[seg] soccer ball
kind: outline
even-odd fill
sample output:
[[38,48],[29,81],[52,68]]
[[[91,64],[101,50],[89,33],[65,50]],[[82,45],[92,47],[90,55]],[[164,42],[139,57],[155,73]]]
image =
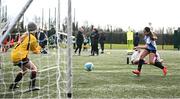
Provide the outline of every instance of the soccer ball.
[[92,70],[94,67],[93,63],[89,62],[88,62],[84,64],[84,69],[87,71],[92,71]]

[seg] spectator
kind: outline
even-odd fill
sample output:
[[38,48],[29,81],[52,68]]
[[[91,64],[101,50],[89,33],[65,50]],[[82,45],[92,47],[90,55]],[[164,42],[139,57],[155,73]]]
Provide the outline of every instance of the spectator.
[[76,37],[76,44],[77,46],[74,52],[75,52],[75,55],[78,49],[79,51],[78,55],[80,56],[83,42],[84,42],[84,38],[83,35],[84,29],[82,28],[80,28]]
[[99,35],[98,30],[94,28],[93,31],[90,36],[91,40],[91,56],[94,56],[95,54],[99,55],[98,44],[99,39]]
[[140,38],[138,32],[136,32],[134,38],[134,47],[135,47],[139,45]]
[[104,52],[104,42],[106,38],[103,31],[100,33],[99,40],[99,41],[101,49],[101,54],[105,53]]
[[46,31],[39,31],[38,33],[38,37],[39,45],[40,45],[42,49],[41,53],[46,54],[47,54],[47,52],[45,48],[47,44],[47,38]]

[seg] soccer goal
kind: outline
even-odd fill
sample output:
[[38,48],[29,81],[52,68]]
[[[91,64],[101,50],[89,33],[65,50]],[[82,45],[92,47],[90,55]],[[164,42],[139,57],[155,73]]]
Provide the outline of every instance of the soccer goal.
[[[11,48],[6,52],[0,52],[0,98],[18,98],[22,99],[27,98],[50,98],[48,99],[55,98],[59,98],[57,99],[66,98],[72,98],[72,46],[72,37],[71,16],[71,0],[68,0],[67,5],[68,10],[69,11],[64,14],[67,14],[67,43],[62,43],[67,45],[66,46],[66,47],[62,46],[60,39],[57,33],[60,30],[58,25],[60,24],[60,19],[58,18],[60,14],[56,14],[57,16],[56,21],[57,47],[55,48],[49,48],[49,45],[46,46],[47,50],[47,54],[36,54],[30,53],[29,56],[30,60],[37,66],[38,70],[36,82],[36,86],[40,87],[40,90],[34,91],[28,91],[30,79],[30,74],[28,71],[27,73],[18,84],[19,86],[20,87],[15,90],[9,90],[10,85],[14,80],[20,68],[16,66],[13,66],[13,64],[10,59],[10,56],[12,48]],[[16,21],[12,22],[10,22],[10,27],[9,25],[8,29],[5,34],[6,35],[11,31],[17,22],[22,16],[24,14],[25,10],[24,11],[19,14],[21,14]],[[26,4],[23,9],[25,8],[27,9],[29,5],[33,5],[35,3],[33,0],[29,0]],[[60,0],[56,0],[56,2],[58,10],[55,11],[58,13],[60,12]],[[0,38],[1,43],[6,36],[2,36]],[[49,0],[49,3],[53,1]],[[33,2],[32,4],[30,3]]]

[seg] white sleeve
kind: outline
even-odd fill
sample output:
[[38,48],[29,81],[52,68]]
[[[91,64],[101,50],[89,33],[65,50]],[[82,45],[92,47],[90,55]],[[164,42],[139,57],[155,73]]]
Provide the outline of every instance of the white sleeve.
[[131,61],[133,61],[139,57],[139,53],[140,52],[136,51],[131,55]]
[[147,37],[146,42],[146,44],[150,44],[151,42],[150,37]]

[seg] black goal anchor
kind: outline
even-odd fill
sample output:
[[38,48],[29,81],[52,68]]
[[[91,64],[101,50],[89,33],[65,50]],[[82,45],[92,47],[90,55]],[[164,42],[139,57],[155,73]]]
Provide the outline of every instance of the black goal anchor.
[[128,52],[127,55],[127,64],[130,64],[131,56],[133,53],[134,52]]

